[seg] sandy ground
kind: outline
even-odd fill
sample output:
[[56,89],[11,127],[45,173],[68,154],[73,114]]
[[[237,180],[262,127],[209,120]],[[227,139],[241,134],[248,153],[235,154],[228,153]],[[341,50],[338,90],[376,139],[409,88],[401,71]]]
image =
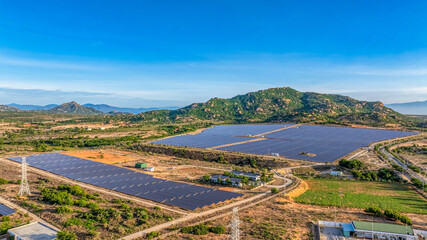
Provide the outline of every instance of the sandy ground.
[[75,151],[61,152],[64,154],[90,160],[109,164],[125,162],[131,161],[135,161],[138,159],[137,158],[129,156],[128,156],[126,152],[121,152],[117,151],[113,152],[102,150],[92,151],[94,150],[89,150],[85,151]]
[[357,157],[355,158],[358,160],[362,161],[369,170],[377,170],[381,168],[387,168],[388,166],[388,165],[379,159],[379,158],[374,151],[368,151],[368,152]]

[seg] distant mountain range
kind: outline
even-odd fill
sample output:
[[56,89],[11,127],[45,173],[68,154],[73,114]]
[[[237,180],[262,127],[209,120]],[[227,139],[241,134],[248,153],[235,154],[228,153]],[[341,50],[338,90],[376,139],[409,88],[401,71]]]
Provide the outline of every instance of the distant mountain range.
[[[144,112],[155,110],[161,110],[165,109],[174,110],[179,108],[177,107],[170,107],[148,108],[129,108],[117,107],[104,104],[96,104],[86,103],[88,104],[80,105],[84,107],[89,107],[102,112],[105,113],[115,112],[120,113],[127,113],[138,114]],[[55,104],[51,104],[43,106],[37,105],[23,105],[14,103],[6,105],[1,105],[4,106],[8,106],[16,108],[19,110],[29,111],[48,110],[58,107],[59,105]]]
[[399,103],[385,105],[388,107],[394,110],[403,114],[423,115],[427,115],[427,100],[425,101],[412,102],[404,103]]
[[[145,112],[128,116],[129,121],[170,122],[193,122],[199,120],[209,120],[234,123],[279,122],[301,122],[341,124],[347,125],[358,124],[376,126],[384,126],[388,124],[399,124],[407,126],[425,126],[424,121],[414,119],[397,112],[385,106],[380,102],[374,102],[360,101],[347,96],[332,94],[322,94],[311,92],[301,92],[288,87],[267,89],[236,96],[229,99],[213,98],[203,103],[195,103],[179,109],[171,110],[156,110],[146,109],[118,108],[103,104],[90,104],[80,105],[75,102],[65,103],[47,110],[43,109],[53,105],[43,106],[21,105],[15,104],[10,106],[0,105],[0,111],[23,111],[15,107],[21,107],[25,109],[40,109],[36,111],[59,113],[82,114],[103,114],[108,113],[113,115],[132,111],[134,113],[144,110]],[[425,106],[426,102],[412,104]]]

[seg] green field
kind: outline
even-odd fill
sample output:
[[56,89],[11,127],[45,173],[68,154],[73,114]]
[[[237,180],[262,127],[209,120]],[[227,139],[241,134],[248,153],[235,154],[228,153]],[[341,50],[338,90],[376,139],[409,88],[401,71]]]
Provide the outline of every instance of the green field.
[[303,194],[294,199],[299,203],[326,206],[338,206],[363,209],[375,205],[383,209],[390,209],[402,212],[410,213],[427,214],[427,201],[416,192],[404,184],[396,183],[369,182],[363,181],[349,181],[325,179],[306,179],[310,189]]

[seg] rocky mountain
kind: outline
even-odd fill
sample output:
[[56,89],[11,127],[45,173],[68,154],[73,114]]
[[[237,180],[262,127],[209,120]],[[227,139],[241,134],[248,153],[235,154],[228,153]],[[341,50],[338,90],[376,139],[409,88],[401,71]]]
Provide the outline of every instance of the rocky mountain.
[[388,107],[394,110],[403,114],[425,115],[427,115],[427,100],[425,101],[412,102],[404,103],[399,103],[385,105]]
[[327,123],[350,124],[361,124],[377,126],[391,123],[396,124],[406,124],[409,119],[405,116],[386,107],[380,102],[372,102],[360,101],[346,96],[331,94],[322,94],[310,92],[301,92],[288,87],[281,88],[273,88],[236,96],[230,99],[213,98],[204,103],[195,103],[180,109],[172,111],[154,111],[140,114],[136,116],[141,120],[162,121],[180,121],[207,120],[215,120],[239,123],[258,122],[310,122]]
[[71,102],[62,104],[62,105],[55,107],[49,110],[46,111],[48,112],[55,113],[59,113],[78,114],[103,114],[103,112],[97,110],[89,107],[85,107],[80,105],[73,101]]
[[6,105],[0,105],[0,112],[17,112],[21,111],[20,109]]

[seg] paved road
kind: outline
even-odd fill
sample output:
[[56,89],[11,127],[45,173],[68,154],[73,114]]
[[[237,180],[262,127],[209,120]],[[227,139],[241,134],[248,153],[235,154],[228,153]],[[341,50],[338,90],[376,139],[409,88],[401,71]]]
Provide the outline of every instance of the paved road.
[[427,183],[427,182],[425,178],[417,174],[410,169],[408,168],[406,164],[401,162],[400,160],[395,157],[390,153],[388,151],[387,152],[383,146],[381,149],[380,147],[380,151],[384,154],[391,160],[406,170],[406,172],[401,174],[403,174],[408,178],[409,182],[411,178],[416,178],[425,183],[426,185]]

